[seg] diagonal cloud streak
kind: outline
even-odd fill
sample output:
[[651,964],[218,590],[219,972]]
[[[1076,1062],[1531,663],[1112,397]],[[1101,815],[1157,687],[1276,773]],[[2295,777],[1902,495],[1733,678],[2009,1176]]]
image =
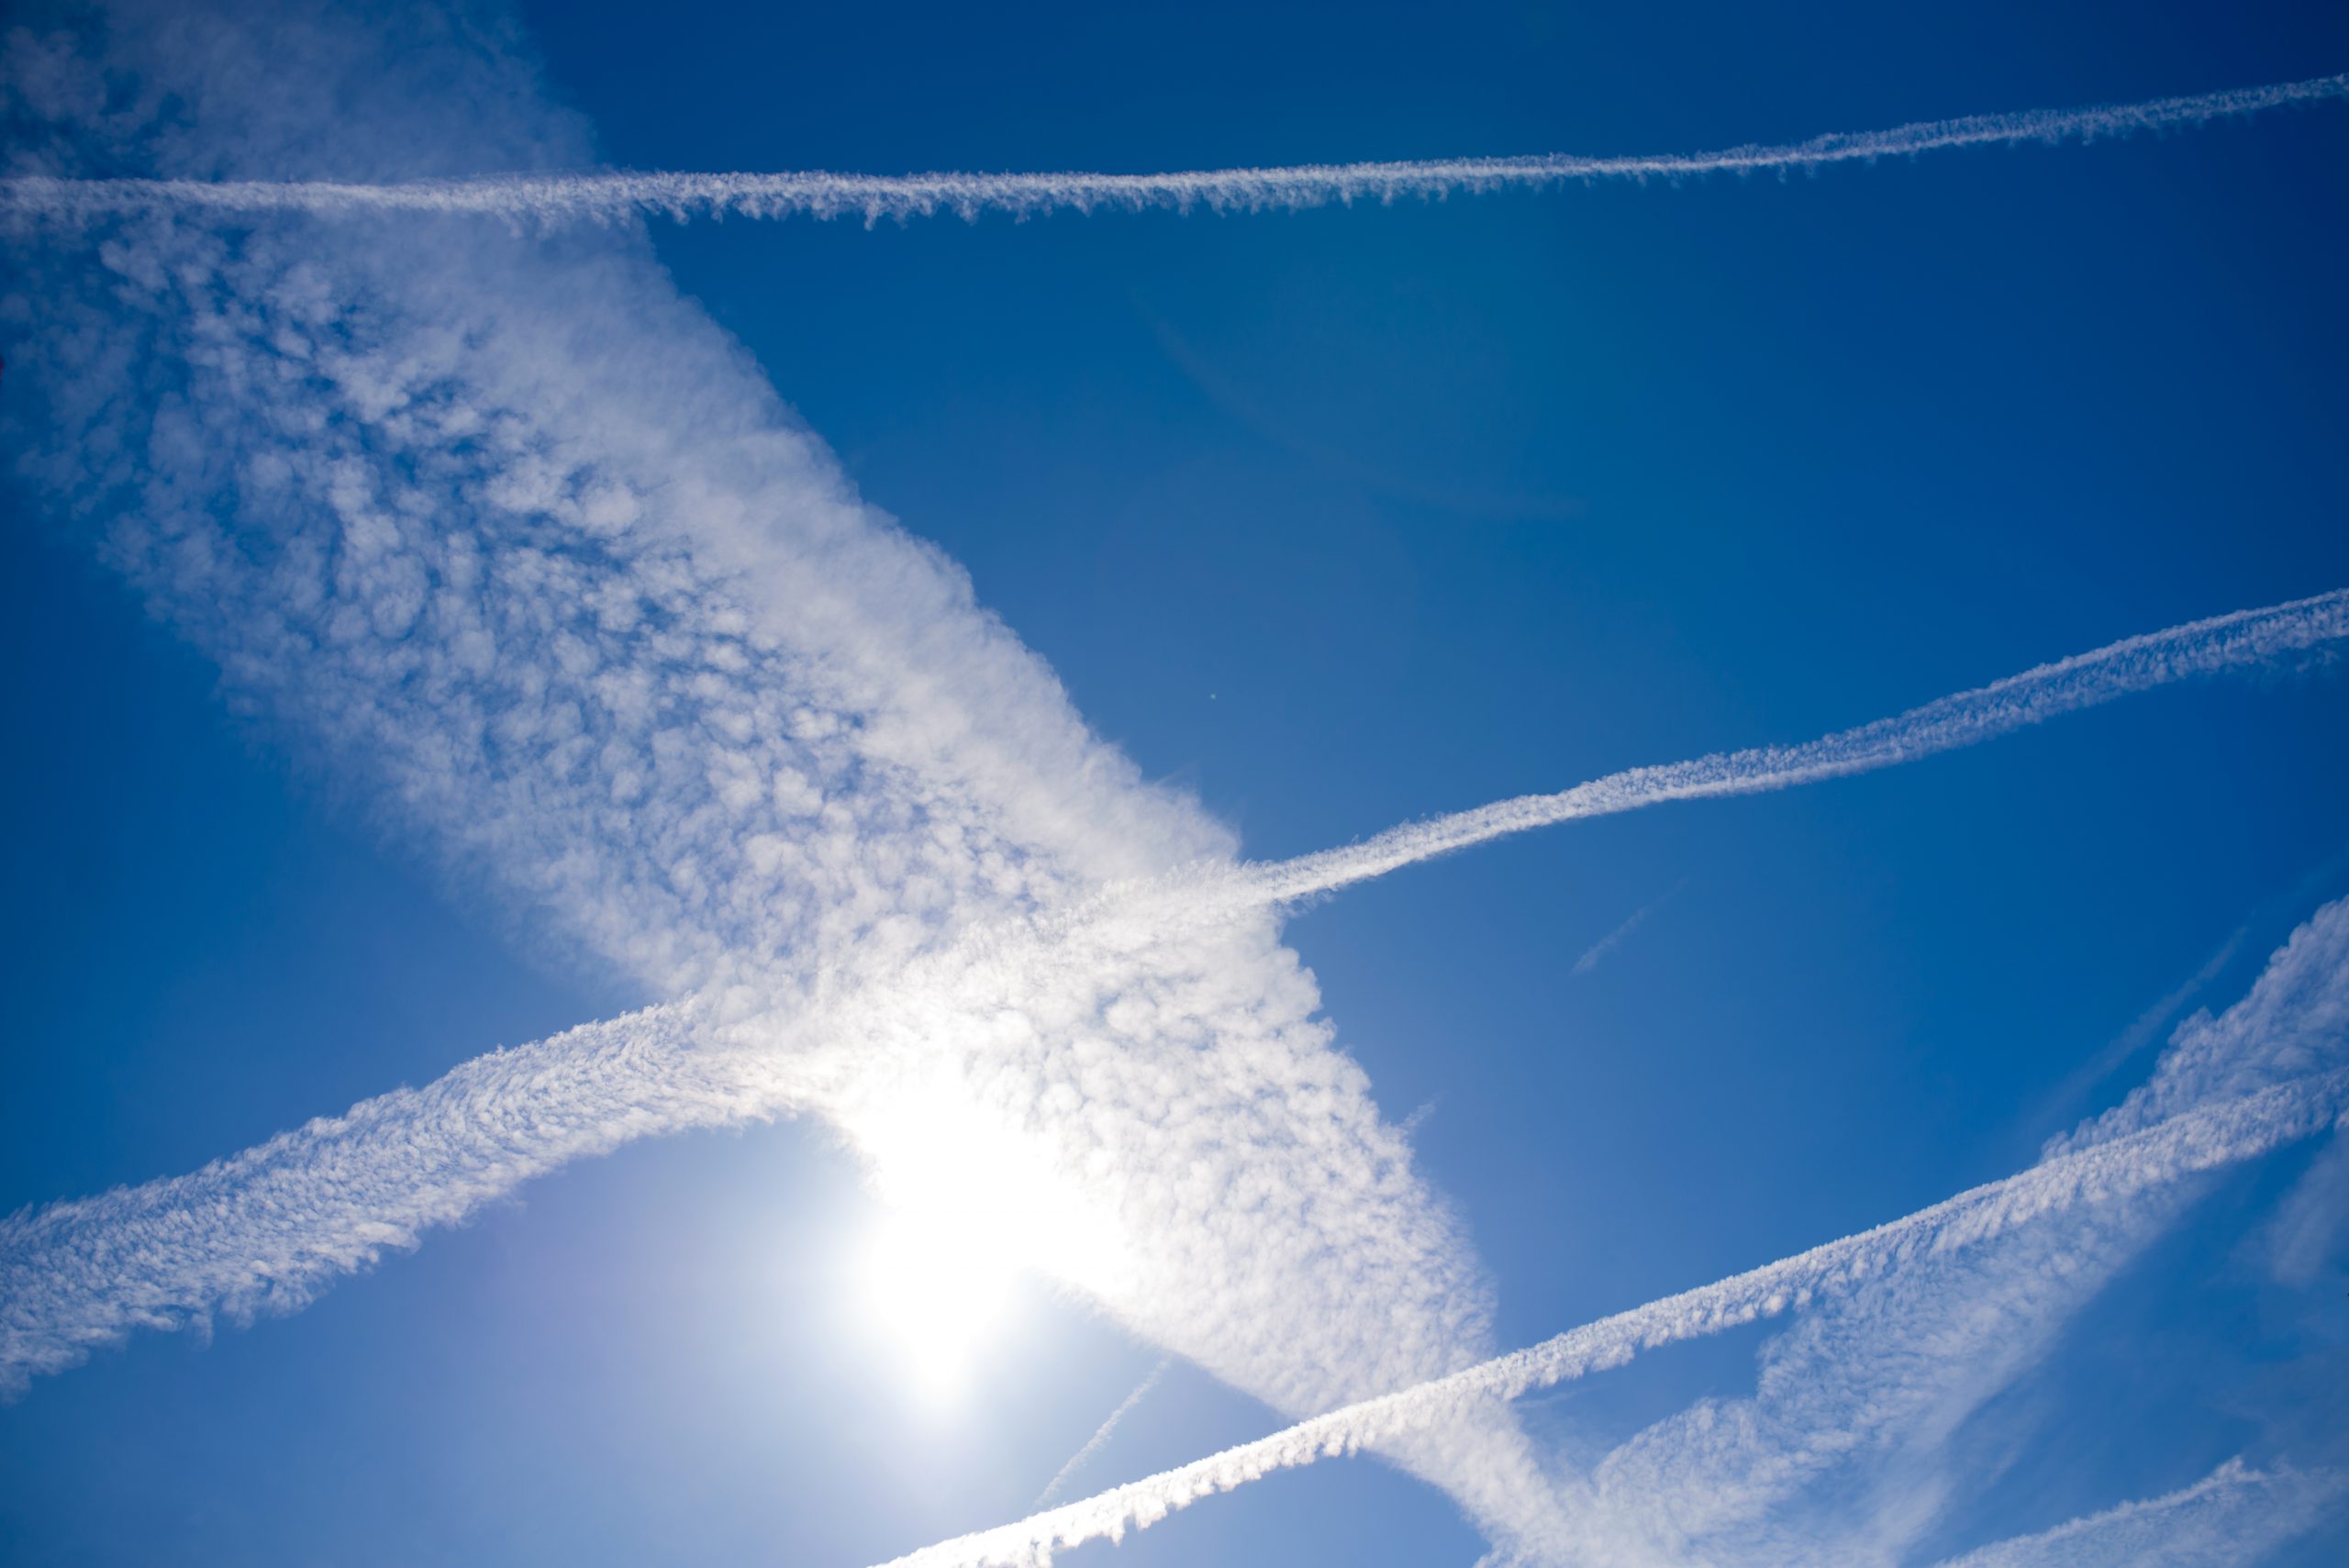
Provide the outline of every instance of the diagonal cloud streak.
[[[1713,1568],[1767,1568],[1796,1560],[1825,1568],[1866,1568],[1917,1560],[1918,1543],[1980,1494],[1985,1446],[2011,1454],[2013,1427],[1991,1435],[1976,1419],[2025,1378],[2061,1378],[2050,1362],[2081,1311],[2183,1221],[2207,1184],[2191,1181],[2054,1216],[1997,1248],[1925,1256],[1844,1295],[1765,1343],[1753,1394],[1734,1398],[1706,1397],[1636,1434],[1600,1461],[1575,1510],[1566,1558],[1595,1562],[1702,1562]],[[2076,1150],[2194,1106],[2219,1102],[2340,1062],[2349,1040],[2349,909],[2336,903],[2313,916],[2272,959],[2248,995],[2216,1018],[2199,1012],[2176,1029],[2153,1078],[2115,1109],[2048,1143],[2043,1154]],[[2244,1561],[2313,1521],[2276,1498],[2266,1534],[2237,1529],[2234,1550],[2212,1555],[2216,1537],[2182,1529],[2179,1562]],[[2122,1519],[2025,1544],[2029,1551],[2072,1562],[2132,1561],[2120,1543],[2143,1535]],[[2349,1146],[2336,1139],[2311,1165],[2277,1218],[2325,1207],[2323,1176]]]
[[1123,1420],[1154,1388],[1173,1364],[1170,1357],[1160,1361],[1051,1479],[1031,1507],[1040,1509],[1051,1504],[1071,1480],[1108,1441]]
[[[805,1111],[843,1137],[890,1207],[976,1228],[976,1243],[1095,1304],[1131,1331],[1297,1418],[1464,1371],[1491,1356],[1491,1282],[1323,1017],[1313,977],[1278,936],[1285,904],[1502,832],[1670,799],[1774,788],[1905,760],[2165,680],[2317,649],[2341,634],[2338,595],[2199,626],[1966,706],[1777,753],[1732,753],[1445,819],[1300,862],[1240,867],[1230,830],[1090,734],[1051,671],[982,606],[958,567],[867,506],[738,345],[674,289],[629,206],[522,247],[461,214],[350,209],[340,222],[165,205],[72,228],[0,210],[0,307],[12,392],[0,416],[24,473],[173,628],[217,663],[236,709],[538,941],[662,1007],[473,1062],[194,1174],[0,1220],[0,1378],[54,1369],[132,1329],[295,1307],[336,1276],[562,1162],[658,1131]],[[360,16],[267,0],[112,0],[0,36],[0,98],[23,191],[101,189],[73,176],[138,170],[168,187],[333,175],[399,191],[455,170],[589,167],[594,148],[498,39],[421,7]],[[1497,1544],[1556,1540],[1569,1520],[1546,1464],[1497,1396],[1472,1395],[1380,1441],[1381,1451],[1449,1491]],[[1841,138],[1812,163],[1963,142],[1964,125],[1902,146]],[[2040,137],[2182,124],[2110,110]]]
[[[966,1535],[892,1561],[889,1568],[1042,1564],[1063,1548],[1146,1527],[1195,1502],[1281,1471],[1392,1444],[1399,1434],[1442,1425],[1483,1402],[1508,1399],[1629,1362],[1641,1352],[1874,1291],[1906,1273],[1977,1252],[2076,1210],[2123,1211],[2149,1195],[2174,1195],[2188,1177],[2249,1160],[2349,1122],[2349,1066],[2338,1065],[2349,1045],[2349,899],[2321,908],[2277,951],[2248,995],[2219,1018],[2200,1018],[2183,1029],[2155,1080],[2037,1165],[1870,1229],[1718,1282],[1609,1317],[1437,1381],[1346,1407],[1205,1459],[1003,1527]],[[1574,1521],[1586,1530],[1604,1518]]]
[[2286,1466],[2258,1471],[2235,1459],[2192,1485],[2159,1496],[2134,1501],[2031,1535],[2001,1541],[1944,1562],[1940,1568],[2199,1568],[2251,1562],[2313,1524],[2343,1491],[2343,1476],[2329,1472],[2306,1473]]
[[1657,911],[1676,895],[1687,884],[1685,879],[1664,894],[1641,906],[1583,952],[1569,968],[1569,975],[1575,977],[1586,976],[1609,957]]
[[681,221],[698,217],[911,219],[950,213],[970,221],[990,213],[1022,218],[1064,210],[1262,212],[1576,183],[1672,182],[1719,174],[1781,173],[1970,147],[2093,140],[2180,128],[2349,97],[2349,72],[2295,82],[2131,103],[1965,117],[1868,131],[1828,133],[1804,141],[1686,153],[1597,156],[1568,154],[1225,169],[1151,174],[937,172],[893,176],[818,172],[522,174],[395,182],[16,178],[0,183],[0,212],[79,221],[159,207],[239,214],[298,212],[328,217],[383,213],[474,214],[537,223],[611,222],[650,214]]
[[2349,588],[2277,606],[2215,617],[2113,643],[1804,744],[1715,753],[1686,762],[1626,770],[1558,793],[1526,795],[1388,830],[1361,843],[1261,867],[1252,881],[1264,895],[1277,901],[1309,896],[1478,843],[1574,819],[1616,814],[1667,802],[1762,793],[1873,771],[1978,743],[2055,717],[2185,679],[2261,663],[2322,647],[2349,636]]
[[369,1266],[385,1249],[413,1247],[423,1229],[451,1224],[534,1176],[583,1155],[605,1152],[639,1135],[734,1119],[746,1094],[740,1076],[719,1073],[717,1054],[690,1050],[683,1011],[653,1008],[473,1060],[429,1085],[379,1096],[191,1173],[0,1219],[0,1393],[21,1391],[28,1375],[58,1372],[133,1329],[203,1327],[216,1313],[238,1321],[300,1309],[337,1276]]
[[[328,1283],[562,1163],[647,1135],[773,1117],[817,1106],[852,1118],[850,1059],[927,1064],[923,1052],[888,1042],[907,1019],[983,1017],[1036,977],[1080,974],[1110,994],[1135,954],[1193,940],[1263,904],[1330,891],[1504,834],[1675,800],[1760,793],[1916,760],[2170,682],[2269,662],[2349,636],[2349,590],[2142,635],[1801,746],[1733,752],[1618,773],[1559,794],[1524,797],[1385,833],[1356,846],[1257,866],[1193,868],[1145,883],[1119,884],[1044,917],[985,928],[882,977],[859,995],[805,996],[785,1027],[780,1009],[726,1019],[709,1000],[657,1007],[471,1062],[427,1087],[382,1096],[191,1174],[0,1220],[0,1388],[67,1367],[130,1330],[297,1309]],[[2233,1034],[2193,1057],[2234,1060],[2243,1049]],[[2173,1064],[2157,1082],[2165,1104],[2187,1097]]]
[[2060,1157],[1876,1228],[1730,1278],[1615,1315],[1430,1384],[1352,1405],[1181,1467],[994,1529],[965,1535],[892,1560],[886,1568],[1045,1564],[1058,1550],[1148,1527],[1194,1502],[1283,1471],[1375,1448],[1404,1433],[1441,1425],[1463,1407],[1522,1395],[1627,1363],[1642,1351],[1716,1334],[1784,1314],[1904,1264],[1911,1257],[1979,1246],[2075,1204],[2111,1202],[2258,1156],[2335,1127],[2349,1111],[2349,1072],[2334,1072],[2181,1116],[2091,1150]]

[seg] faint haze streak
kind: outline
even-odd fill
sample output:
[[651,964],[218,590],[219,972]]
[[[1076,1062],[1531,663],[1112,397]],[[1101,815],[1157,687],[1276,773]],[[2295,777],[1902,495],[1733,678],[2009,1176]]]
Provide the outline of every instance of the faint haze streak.
[[1582,953],[1570,969],[1570,975],[1578,977],[1588,973],[1613,953],[1617,948],[1659,909],[1687,886],[1685,879],[1671,889],[1641,907]]
[[1334,1410],[1257,1440],[1013,1524],[955,1539],[893,1560],[887,1568],[1045,1563],[1057,1550],[1147,1527],[1193,1502],[1322,1458],[1344,1456],[1444,1420],[1481,1399],[1508,1398],[1626,1363],[1642,1351],[1734,1329],[1841,1292],[1897,1268],[1909,1257],[1980,1246],[2040,1218],[2083,1204],[2112,1202],[2258,1155],[2332,1127],[2349,1108],[2349,1071],[2334,1071],[2288,1083],[2241,1099],[2181,1114],[2149,1129],[2054,1159],[1871,1229],[1724,1280],[1623,1312],[1439,1380]]
[[1050,1504],[1076,1473],[1105,1446],[1123,1418],[1154,1388],[1172,1365],[1172,1358],[1162,1359],[1105,1420],[1046,1485],[1031,1507],[1041,1508]]
[[545,223],[618,220],[647,214],[682,220],[702,217],[909,219],[950,213],[970,220],[993,212],[1023,218],[1062,210],[1291,211],[1330,205],[1596,183],[1673,181],[1725,173],[1783,172],[1976,146],[2083,141],[2177,128],[2349,96],[2349,72],[2289,83],[2116,105],[2034,110],[1916,122],[1875,131],[1830,133],[1798,142],[1685,153],[1598,156],[1565,154],[1245,168],[1144,174],[1091,172],[860,174],[822,172],[518,174],[388,183],[16,178],[0,184],[0,208],[76,219],[161,206],[246,214],[298,211],[329,217],[374,212],[473,214]]
[[2272,1471],[2252,1470],[2239,1458],[2228,1462],[2204,1479],[2164,1496],[2132,1502],[2033,1534],[1993,1544],[1943,1563],[1941,1568],[2087,1568],[2105,1562],[2132,1568],[2170,1568],[2174,1565],[2254,1562],[2313,1522],[2342,1493],[2344,1478],[2332,1472],[2305,1473],[2282,1465]]

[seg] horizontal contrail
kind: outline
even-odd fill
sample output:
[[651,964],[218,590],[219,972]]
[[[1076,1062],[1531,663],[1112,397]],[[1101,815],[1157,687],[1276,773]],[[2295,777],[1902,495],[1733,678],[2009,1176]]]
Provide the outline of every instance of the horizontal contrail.
[[2332,1127],[2349,1112],[2349,1069],[2303,1077],[2232,1101],[2187,1112],[2142,1131],[2052,1160],[1874,1229],[1738,1275],[1615,1315],[1442,1379],[1346,1407],[1199,1461],[1006,1526],[951,1540],[891,1561],[886,1568],[973,1568],[1047,1563],[1057,1551],[1149,1526],[1193,1502],[1319,1459],[1344,1456],[1443,1421],[1483,1400],[1507,1399],[1625,1363],[1643,1351],[1719,1333],[1772,1317],[1898,1268],[1907,1257],[1978,1246],[2041,1217],[2085,1203],[2109,1203],[2251,1158]]
[[1872,771],[1987,740],[2057,717],[2184,679],[2260,663],[2349,638],[2349,588],[2288,603],[2208,618],[2117,642],[1801,745],[1750,749],[1614,773],[1560,793],[1527,795],[1388,830],[1359,844],[1248,868],[1248,884],[1256,896],[1275,903],[1308,896],[1489,840],[1578,818],[1611,815],[1671,801],[1761,793]]
[[513,174],[390,183],[72,179],[25,175],[0,183],[0,210],[79,219],[164,206],[234,213],[305,212],[326,217],[389,212],[484,215],[532,222],[614,221],[633,217],[860,217],[869,224],[950,213],[970,220],[993,212],[1022,218],[1063,210],[1258,212],[1576,183],[1674,181],[1713,174],[1815,170],[1836,164],[1976,146],[2086,141],[2349,97],[2349,72],[2290,83],[2117,105],[1985,115],[1701,152],[1603,156],[1567,154],[1247,168],[1143,174],[1074,172],[1020,173],[938,172],[893,176],[815,172]]

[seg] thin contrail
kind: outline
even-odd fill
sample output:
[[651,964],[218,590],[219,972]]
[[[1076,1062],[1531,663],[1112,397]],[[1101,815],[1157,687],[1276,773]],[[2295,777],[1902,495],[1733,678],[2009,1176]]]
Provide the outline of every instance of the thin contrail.
[[2349,637],[2349,588],[2268,607],[2223,615],[2120,641],[1800,745],[1757,748],[1620,772],[1556,794],[1527,795],[1389,830],[1358,844],[1250,868],[1250,885],[1258,896],[1277,903],[1305,897],[1490,840],[1577,818],[1610,815],[1670,801],[1762,793],[1878,769],[1964,747],[2156,686],[2308,651]]
[[1068,1461],[1041,1492],[1031,1507],[1040,1509],[1049,1505],[1074,1474],[1107,1443],[1121,1421],[1158,1384],[1172,1365],[1172,1357],[1162,1359],[1101,1424],[1083,1446]]
[[1700,152],[1599,156],[1565,154],[1245,168],[1141,174],[1076,172],[1015,173],[940,172],[890,176],[823,172],[510,174],[389,183],[17,178],[0,183],[0,210],[78,219],[162,206],[250,214],[296,211],[328,217],[386,212],[473,214],[538,222],[613,221],[646,213],[679,220],[700,217],[909,219],[950,213],[970,220],[992,212],[1023,218],[1063,210],[1286,211],[1365,200],[1426,199],[1516,187],[1686,179],[1722,173],[1781,172],[1976,146],[2088,141],[2349,97],[2349,72],[2289,83],[2124,104],[1984,115]]
[[1589,973],[1603,962],[1650,917],[1686,887],[1685,878],[1671,889],[1641,907],[1582,953],[1571,967],[1570,975],[1579,977]]
[[1277,1472],[1350,1454],[1441,1422],[1482,1401],[1506,1399],[1628,1362],[1642,1351],[1711,1335],[1770,1318],[1898,1268],[1906,1257],[1978,1246],[2040,1217],[2087,1202],[2109,1203],[2259,1155],[2335,1125],[2349,1112],[2349,1069],[2294,1080],[2223,1104],[2188,1111],[2141,1131],[2057,1158],[1868,1230],[1727,1279],[1612,1316],[1449,1376],[1333,1411],[1207,1458],[1005,1526],[950,1540],[891,1561],[886,1568],[976,1568],[1048,1563],[1056,1551],[1154,1524],[1179,1508]]
[[2266,1552],[2310,1527],[2341,1494],[2348,1478],[2336,1472],[2305,1473],[2286,1465],[2266,1471],[2252,1469],[2238,1456],[2197,1483],[2159,1496],[2129,1502],[2028,1536],[2000,1541],[1941,1563],[1939,1568],[2092,1568],[2108,1563],[2123,1568],[2184,1568],[2188,1564],[2246,1563],[2266,1561]]

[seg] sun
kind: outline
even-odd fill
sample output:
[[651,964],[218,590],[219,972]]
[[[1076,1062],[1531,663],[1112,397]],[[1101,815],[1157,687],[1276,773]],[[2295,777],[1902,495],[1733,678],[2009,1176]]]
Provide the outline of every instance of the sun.
[[1128,1250],[1102,1207],[1057,1168],[1051,1143],[1015,1126],[956,1077],[940,1075],[876,1097],[841,1120],[869,1165],[882,1211],[861,1246],[861,1318],[903,1370],[909,1387],[934,1406],[958,1404],[984,1358],[1004,1337],[1031,1281],[1040,1281],[1098,1301],[1109,1301],[1127,1273]]

